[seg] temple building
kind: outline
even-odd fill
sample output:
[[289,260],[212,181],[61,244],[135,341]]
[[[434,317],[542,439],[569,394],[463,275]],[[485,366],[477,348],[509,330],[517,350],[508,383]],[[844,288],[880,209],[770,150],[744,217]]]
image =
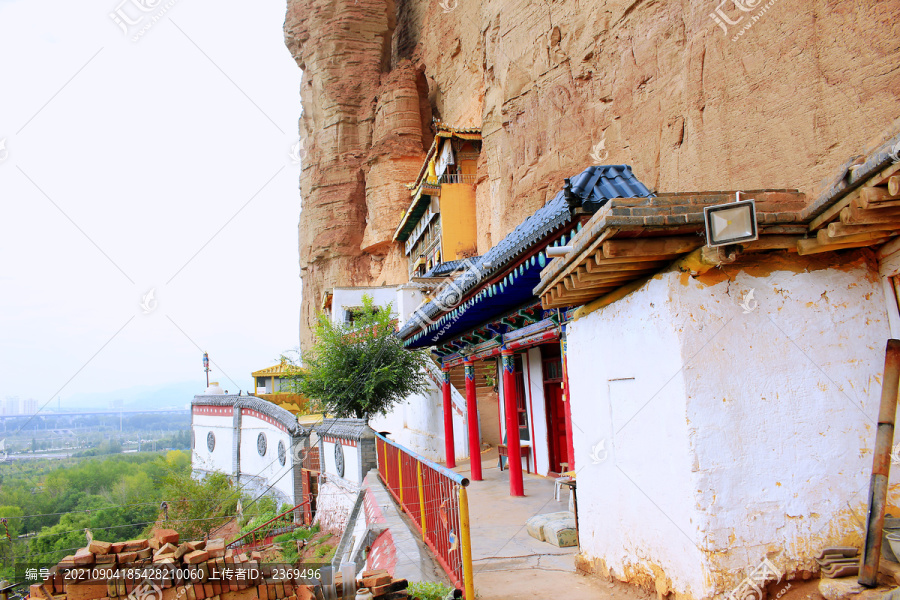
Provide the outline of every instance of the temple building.
[[[674,593],[702,599],[732,590],[764,557],[785,574],[818,570],[812,558],[825,546],[859,546],[867,505],[864,491],[871,469],[886,339],[900,335],[899,289],[900,257],[900,138],[894,132],[841,171],[833,184],[814,200],[793,189],[651,193],[627,165],[594,166],[572,176],[553,198],[489,251],[471,260],[404,323],[399,332],[408,349],[429,348],[442,370],[443,461],[452,468],[462,456],[476,456],[485,440],[498,440],[502,468],[508,458],[510,495],[527,493],[527,471],[551,477],[574,472],[578,498],[579,570],[654,585],[661,596]],[[464,415],[467,449],[459,449],[458,412]],[[480,460],[470,464],[473,486],[483,477]],[[499,395],[494,408],[488,393],[495,385]]]
[[425,276],[440,264],[476,256],[477,228],[475,214],[475,183],[477,163],[481,146],[480,130],[471,128],[456,129],[436,121],[436,134],[416,181],[410,185],[412,199],[393,236],[394,241],[402,243],[407,258],[410,278]]

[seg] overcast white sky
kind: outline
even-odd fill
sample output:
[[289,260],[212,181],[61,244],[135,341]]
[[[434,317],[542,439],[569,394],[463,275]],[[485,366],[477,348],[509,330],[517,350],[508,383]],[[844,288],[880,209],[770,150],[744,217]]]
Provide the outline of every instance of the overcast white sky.
[[[218,366],[210,376],[232,390],[250,388],[250,371],[270,365],[281,352],[297,346],[300,297],[297,239],[299,166],[288,155],[296,140],[301,73],[282,42],[285,0],[84,0],[0,0],[0,139],[6,142],[0,153],[0,396],[34,397],[41,404],[52,398],[103,392],[134,386],[193,381],[203,390],[202,349]],[[144,315],[141,300],[153,288],[156,308]],[[109,15],[117,12],[127,33]]]

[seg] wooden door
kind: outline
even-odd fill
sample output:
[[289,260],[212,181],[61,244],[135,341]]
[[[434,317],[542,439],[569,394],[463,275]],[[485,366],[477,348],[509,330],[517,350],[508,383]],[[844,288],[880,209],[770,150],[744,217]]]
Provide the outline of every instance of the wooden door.
[[571,464],[568,454],[567,432],[563,394],[563,378],[561,356],[558,344],[541,345],[543,369],[544,396],[546,408],[549,448],[549,459],[551,472],[560,473],[564,471],[563,463]]

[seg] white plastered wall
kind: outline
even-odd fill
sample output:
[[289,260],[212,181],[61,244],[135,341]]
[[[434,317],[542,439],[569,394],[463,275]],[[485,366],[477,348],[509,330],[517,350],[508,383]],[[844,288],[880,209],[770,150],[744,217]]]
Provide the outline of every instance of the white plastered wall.
[[655,583],[658,590],[702,599],[726,593],[766,557],[784,571],[812,568],[811,559],[823,546],[859,544],[870,472],[885,342],[890,333],[882,285],[871,264],[856,257],[761,259],[757,266],[731,267],[700,280],[672,273],[658,277],[624,299],[569,324],[568,370],[572,393],[581,541],[584,557],[621,579]]
[[690,475],[692,464],[685,410],[685,390],[680,377],[681,359],[676,319],[668,302],[669,286],[665,280],[653,280],[636,293],[568,325],[567,367],[572,401],[572,414],[581,548],[586,559],[602,559],[598,571],[631,581],[637,571],[673,573],[679,591],[701,591],[705,583],[700,567],[704,556],[696,547],[695,505]]
[[[289,434],[272,424],[251,415],[243,414],[242,421],[240,443],[240,466],[241,482],[248,490],[252,489],[257,494],[267,490],[268,494],[275,496],[281,502],[287,502],[295,505],[301,500],[294,497],[294,482],[291,459],[291,443]],[[261,456],[258,449],[258,440],[260,433],[266,437],[266,454]],[[278,449],[279,442],[285,446],[285,463],[282,467]]]
[[[412,396],[399,403],[387,414],[370,418],[370,427],[377,432],[390,432],[390,439],[420,455],[433,461],[443,463],[445,458],[443,407],[442,391],[429,378],[427,390],[422,394]],[[456,458],[461,459],[468,457],[468,440],[465,416],[453,410],[454,446]]]
[[[192,429],[195,443],[192,453],[192,468],[197,471],[220,472],[233,475],[233,417],[230,413],[226,415],[216,415],[196,414],[192,415]],[[207,445],[207,437],[210,432],[214,434],[215,441],[214,450],[210,452]],[[222,407],[214,407],[218,409],[225,409]]]
[[363,307],[363,295],[371,296],[375,306],[385,306],[392,302],[392,311],[396,316],[398,308],[397,286],[386,286],[382,287],[339,287],[333,289],[332,308],[332,323],[344,322],[346,309]]

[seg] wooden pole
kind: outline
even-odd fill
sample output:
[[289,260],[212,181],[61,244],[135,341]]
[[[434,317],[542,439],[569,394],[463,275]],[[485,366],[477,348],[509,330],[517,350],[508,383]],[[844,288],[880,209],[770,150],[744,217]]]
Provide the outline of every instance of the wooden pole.
[[867,526],[859,570],[858,583],[871,588],[877,585],[878,564],[881,552],[882,538],[894,429],[895,416],[900,388],[900,339],[889,339],[886,348],[885,364],[873,462],[869,494]]
[[474,588],[472,554],[470,528],[469,511],[466,486],[458,486],[459,502],[460,543],[463,572],[464,596],[465,600],[474,600],[476,596]]
[[471,476],[472,481],[482,481],[481,449],[479,434],[479,425],[477,405],[477,398],[474,363],[469,356],[464,362],[465,378],[466,405]]
[[450,385],[450,378],[449,369],[445,367],[443,369],[443,385],[442,383],[443,399],[444,427],[445,443],[445,459],[446,467],[451,468],[455,468],[455,449],[452,414],[452,403]]
[[521,447],[519,430],[517,400],[517,392],[515,380],[515,366],[514,353],[504,347],[501,351],[501,358],[503,369],[503,391],[506,421],[507,447],[509,470],[510,496],[524,496],[524,485],[521,460]]

